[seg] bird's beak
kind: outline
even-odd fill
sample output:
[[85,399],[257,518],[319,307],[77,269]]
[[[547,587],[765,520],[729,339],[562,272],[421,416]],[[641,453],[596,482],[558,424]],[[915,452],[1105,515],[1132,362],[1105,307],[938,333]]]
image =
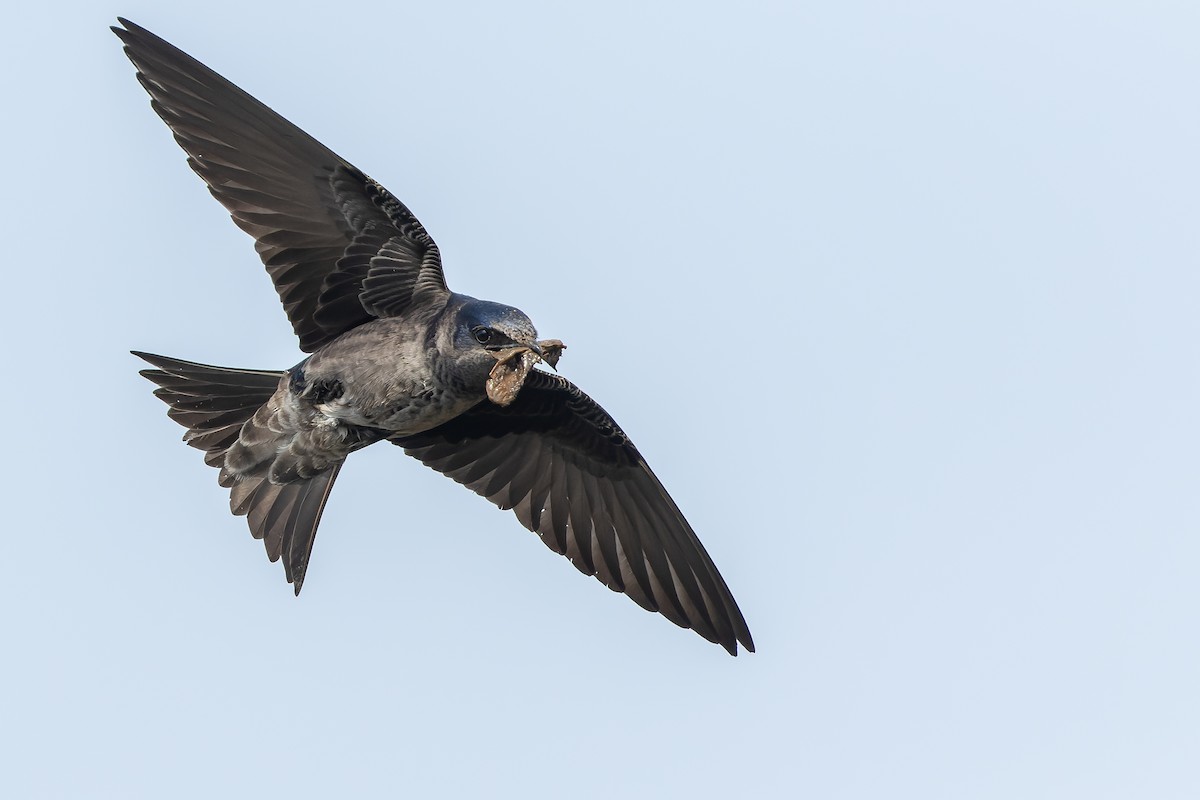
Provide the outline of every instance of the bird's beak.
[[537,362],[546,363],[552,370],[557,371],[555,365],[557,361],[556,357],[551,360],[547,357],[547,353],[540,342],[533,342],[521,345],[521,347],[533,353],[537,358]]
[[487,348],[500,364],[506,364],[520,357],[525,353],[531,353],[535,358],[535,363],[539,361],[546,364],[557,372],[556,365],[566,345],[559,340],[552,339],[546,340],[513,344]]

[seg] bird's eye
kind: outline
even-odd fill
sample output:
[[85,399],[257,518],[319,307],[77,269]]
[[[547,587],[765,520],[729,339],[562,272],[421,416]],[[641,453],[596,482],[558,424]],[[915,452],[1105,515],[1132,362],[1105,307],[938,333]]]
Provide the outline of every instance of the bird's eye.
[[474,337],[477,342],[481,344],[486,344],[491,341],[493,333],[491,330],[485,327],[478,327],[472,331]]

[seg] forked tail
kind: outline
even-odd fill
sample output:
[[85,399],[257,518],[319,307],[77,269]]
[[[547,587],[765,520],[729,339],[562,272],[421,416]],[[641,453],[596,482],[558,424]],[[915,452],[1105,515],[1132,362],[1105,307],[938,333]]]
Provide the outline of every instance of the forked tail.
[[[205,452],[205,463],[221,470],[228,450],[236,442],[243,425],[271,398],[285,372],[248,370],[211,366],[134,351],[135,355],[156,367],[139,373],[159,386],[153,393],[169,405],[168,415],[187,429],[184,442]],[[246,516],[253,536],[263,540],[271,562],[283,558],[286,576],[299,594],[324,506],[341,464],[308,479],[282,485],[271,484],[264,475],[235,479],[222,472],[221,484],[231,490],[230,508],[234,514]]]

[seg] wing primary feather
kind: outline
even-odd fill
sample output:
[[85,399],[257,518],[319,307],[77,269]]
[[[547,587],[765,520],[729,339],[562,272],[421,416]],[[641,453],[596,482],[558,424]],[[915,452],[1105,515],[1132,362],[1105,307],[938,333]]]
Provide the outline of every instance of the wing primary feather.
[[[669,564],[671,580],[682,602],[684,611],[693,622],[693,627],[707,638],[728,648],[733,640],[732,627],[723,613],[714,618],[710,616],[700,588],[706,578],[711,584],[711,578],[708,574],[707,556],[672,502],[655,480],[650,482],[634,481],[630,485],[640,498],[638,506],[658,533],[658,539]],[[693,571],[693,562],[699,561],[701,575]],[[681,534],[686,531],[691,540]]]
[[589,504],[592,510],[592,548],[591,561],[597,578],[615,591],[625,592],[626,588],[620,570],[616,553],[615,528],[611,512],[600,482],[590,476],[581,481],[588,496]]
[[597,572],[592,560],[593,515],[581,475],[577,469],[566,468],[566,493],[571,522],[570,535],[567,540],[566,556],[580,572],[590,576]]
[[656,546],[657,538],[652,526],[644,515],[644,509],[631,498],[628,484],[622,483],[613,484],[618,500],[638,534],[639,548],[629,554],[630,560],[639,559],[644,561],[648,584],[661,614],[682,627],[688,628],[692,627],[683,610],[683,603],[676,594],[670,576],[670,568],[664,551]]

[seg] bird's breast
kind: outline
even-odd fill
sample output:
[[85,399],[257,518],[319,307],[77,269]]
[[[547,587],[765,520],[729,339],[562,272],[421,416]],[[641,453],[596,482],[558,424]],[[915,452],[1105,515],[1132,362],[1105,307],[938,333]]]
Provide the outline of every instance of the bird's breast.
[[392,385],[383,389],[356,393],[354,384],[347,384],[343,396],[334,401],[316,406],[316,410],[331,421],[381,429],[400,435],[409,435],[429,430],[465,412],[478,402],[478,398],[464,396],[437,386],[430,379],[400,386]]
[[311,357],[305,368],[306,381],[311,384],[324,380],[335,382],[341,391],[310,406],[324,424],[364,426],[404,435],[428,430],[466,411],[480,399],[445,381],[436,368],[436,351],[430,347],[424,329],[410,320],[388,318],[363,325],[346,334]]

